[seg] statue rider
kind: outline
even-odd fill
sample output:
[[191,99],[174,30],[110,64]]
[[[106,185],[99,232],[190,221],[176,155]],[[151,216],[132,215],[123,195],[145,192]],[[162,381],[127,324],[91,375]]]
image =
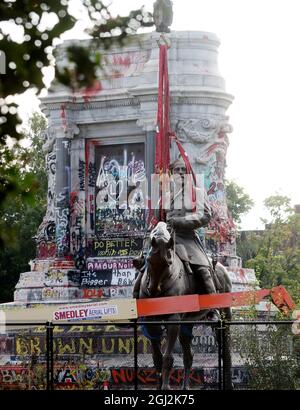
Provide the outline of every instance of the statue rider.
[[[211,294],[216,293],[216,289],[212,275],[213,269],[196,229],[207,226],[211,218],[211,208],[205,190],[200,194],[200,188],[194,188],[196,197],[196,204],[192,204],[192,187],[184,188],[184,184],[187,180],[184,176],[188,173],[182,156],[171,164],[170,169],[172,173],[170,193],[170,209],[166,211],[166,220],[167,224],[175,233],[175,245],[183,245],[188,256],[189,266],[192,271],[196,281],[197,293]],[[145,269],[144,260],[136,260],[134,264],[140,272],[136,280],[133,291],[133,297],[138,298],[139,294],[140,283]],[[215,321],[219,319],[219,312],[216,310],[211,310],[207,315],[208,320]]]

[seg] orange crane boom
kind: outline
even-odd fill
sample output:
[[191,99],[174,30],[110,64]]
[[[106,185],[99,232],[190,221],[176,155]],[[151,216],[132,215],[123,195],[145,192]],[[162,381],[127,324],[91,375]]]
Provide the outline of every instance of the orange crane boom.
[[273,303],[283,312],[287,314],[289,310],[295,310],[295,303],[289,294],[283,286],[279,286],[271,289],[266,289],[251,291],[236,292],[204,295],[190,295],[163,297],[156,298],[138,299],[136,300],[138,317],[140,317],[178,313],[195,312],[206,309],[235,307],[240,306],[254,305],[258,303],[267,296],[270,296]]

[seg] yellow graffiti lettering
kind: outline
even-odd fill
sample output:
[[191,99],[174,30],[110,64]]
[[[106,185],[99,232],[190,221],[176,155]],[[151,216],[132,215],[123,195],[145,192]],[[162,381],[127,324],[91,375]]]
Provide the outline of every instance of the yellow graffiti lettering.
[[82,332],[84,331],[84,327],[82,326],[74,325],[73,327],[72,325],[68,331],[68,333]]
[[128,254],[128,250],[127,249],[123,249],[119,251],[119,255],[122,256],[127,256]]
[[54,326],[53,332],[56,333],[63,333],[65,330],[63,327],[59,326]]
[[145,354],[149,352],[150,350],[150,343],[149,339],[145,338],[147,337],[139,336],[138,339],[138,343],[142,343],[142,350],[141,350],[143,354]]
[[[102,350],[101,348],[102,353],[113,353],[114,351],[115,345],[115,341],[112,337],[111,339],[106,338],[102,338],[101,340],[101,344]],[[106,345],[110,343],[111,344],[110,348]]]
[[104,248],[105,243],[102,241],[98,241],[94,242],[94,248],[95,250],[99,248]]
[[119,329],[114,325],[108,325],[106,326],[105,327],[105,333],[110,332],[115,332]]
[[30,354],[35,354],[40,355],[41,353],[40,341],[41,341],[39,337],[34,337],[30,339]]
[[132,349],[132,343],[133,339],[131,338],[126,339],[118,338],[118,353],[122,353],[124,352],[128,354],[130,354]]
[[99,329],[98,328],[91,325],[90,325],[88,326],[87,327],[87,332],[97,332]]
[[85,353],[89,354],[93,354],[93,338],[89,338],[85,340],[86,339],[80,338],[79,341],[79,353],[81,354]]
[[17,337],[16,342],[16,354],[21,356],[25,355],[29,355],[30,354],[29,349],[28,343],[26,339],[24,339]]
[[69,344],[67,343],[63,344],[63,342],[61,338],[58,338],[57,341],[57,349],[60,355],[61,354],[66,354],[64,353],[74,354],[76,353],[76,349],[75,342],[73,339],[70,339]]
[[109,249],[114,247],[114,241],[108,241],[110,240],[106,241],[106,251],[110,250]]
[[39,327],[35,327],[33,330],[34,333],[45,333],[46,331],[46,330],[45,326],[37,326]]

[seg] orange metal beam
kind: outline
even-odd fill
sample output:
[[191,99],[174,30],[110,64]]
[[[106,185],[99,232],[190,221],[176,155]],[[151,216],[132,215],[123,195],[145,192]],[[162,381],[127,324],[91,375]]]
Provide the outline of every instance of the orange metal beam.
[[206,309],[253,305],[258,303],[267,296],[271,296],[275,304],[282,310],[294,309],[295,305],[292,299],[283,286],[279,286],[270,290],[266,289],[254,291],[235,292],[218,294],[200,295],[190,295],[166,297],[141,299],[136,300],[137,304],[137,312],[139,317],[177,313],[194,312]]

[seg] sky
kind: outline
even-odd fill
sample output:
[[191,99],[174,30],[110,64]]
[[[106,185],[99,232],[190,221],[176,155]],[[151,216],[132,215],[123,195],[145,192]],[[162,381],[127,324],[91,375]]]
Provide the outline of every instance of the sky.
[[[221,41],[219,49],[219,70],[226,83],[226,91],[234,96],[233,103],[227,112],[234,130],[229,136],[230,143],[227,156],[226,177],[240,184],[255,202],[255,207],[242,220],[241,229],[259,229],[263,227],[260,218],[266,216],[262,201],[271,194],[279,193],[291,197],[293,204],[300,204],[299,171],[300,140],[299,136],[300,128],[300,46],[300,0],[173,0],[173,22],[171,29],[175,31],[197,30],[215,33]],[[113,14],[127,15],[130,10],[145,6],[146,10],[152,11],[153,0],[113,0],[111,10]],[[66,34],[63,38],[82,38],[82,29],[86,24],[83,18],[71,32]],[[32,103],[29,109],[25,99],[22,115],[25,117],[38,106],[37,102]],[[72,10],[80,16],[80,12],[76,11],[79,0],[71,0]]]

